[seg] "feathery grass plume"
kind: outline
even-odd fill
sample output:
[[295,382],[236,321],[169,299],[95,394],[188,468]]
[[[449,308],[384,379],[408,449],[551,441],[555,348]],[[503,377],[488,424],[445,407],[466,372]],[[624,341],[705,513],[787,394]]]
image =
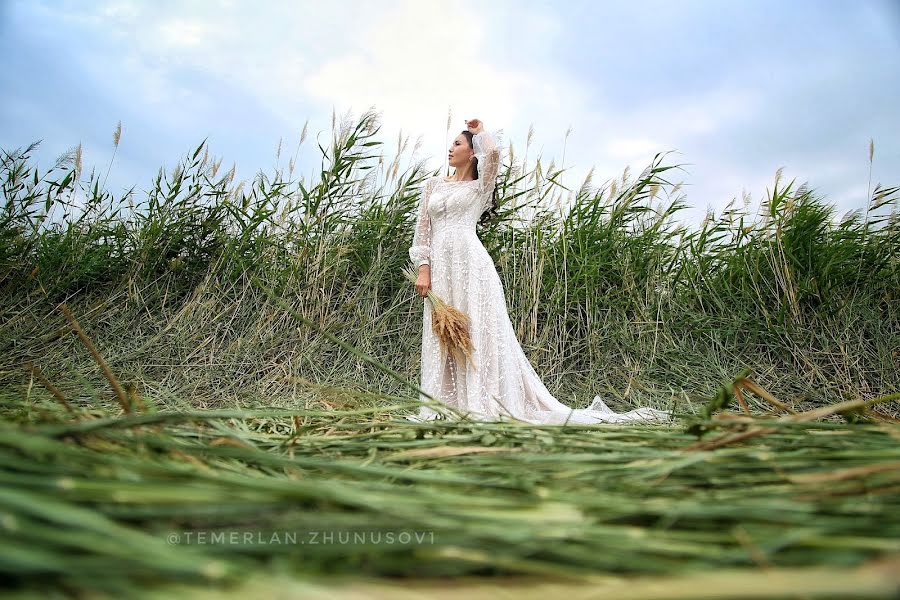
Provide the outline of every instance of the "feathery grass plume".
[[391,177],[391,181],[393,181],[397,179],[399,171],[399,162],[395,162],[392,172]]
[[[578,191],[575,195],[578,196],[585,196],[589,194],[591,189],[590,186],[594,174],[595,166],[592,166],[586,175]],[[557,209],[562,212],[560,208]]]
[[[430,289],[426,295],[432,304],[432,329],[439,341],[444,352],[449,352],[460,362],[467,360],[472,367],[476,368],[472,356],[474,348],[470,334],[470,319],[466,314],[444,301]],[[415,285],[419,272],[411,265],[407,265],[404,269],[404,276]]]
[[565,166],[565,157],[567,145],[568,138],[572,132],[571,124],[567,129],[564,137],[564,141],[562,153],[561,164]]
[[173,182],[180,182],[182,179],[184,171],[184,166],[180,163],[175,166],[172,172],[172,178]]
[[122,124],[120,120],[113,134],[114,151],[109,164],[108,169],[103,181],[102,187],[106,188],[105,187],[111,168],[115,158],[118,147],[120,142],[122,129]]
[[[236,174],[236,163],[233,162],[231,169],[226,173],[225,178],[225,182],[230,184],[233,181]],[[236,193],[240,192],[236,189]]]
[[705,215],[702,221],[700,227],[703,231],[710,222],[715,220],[714,211],[713,207],[707,207]]
[[[445,146],[449,146],[450,142],[450,132],[452,121],[452,107],[448,107],[448,111],[446,124],[445,137]],[[444,154],[444,175],[450,175],[449,159],[446,152]]]
[[307,136],[308,128],[308,119],[307,119],[302,129],[299,141],[295,150],[295,153],[289,163],[289,176],[292,175],[297,163],[299,154],[300,148],[304,142]]
[[871,192],[871,188],[872,172],[874,153],[874,139],[870,138],[869,146],[868,150],[869,168],[866,200],[868,204],[871,200],[872,197]]
[[586,190],[592,182],[595,169],[595,165],[592,165],[585,177],[582,185]]
[[79,177],[82,171],[82,155],[83,151],[82,144],[81,141],[75,149],[74,160],[74,164],[76,175],[76,179]]
[[370,136],[374,135],[379,129],[382,123],[382,115],[376,111],[376,106],[372,105],[368,110],[369,117],[365,119],[365,123],[364,128],[367,135]]

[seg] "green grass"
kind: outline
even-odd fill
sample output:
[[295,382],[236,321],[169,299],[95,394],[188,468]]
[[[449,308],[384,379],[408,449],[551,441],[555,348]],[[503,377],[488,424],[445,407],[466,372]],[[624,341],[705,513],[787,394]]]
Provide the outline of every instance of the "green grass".
[[[249,281],[264,281],[290,306],[341,340],[416,380],[422,303],[402,276],[423,172],[420,163],[379,167],[376,115],[369,114],[336,130],[315,182],[293,178],[282,169],[260,173],[248,187],[221,171],[203,143],[171,173],[161,172],[145,197],[112,197],[95,173],[86,178],[70,155],[49,171],[39,173],[28,149],[5,152],[0,175],[4,201],[0,219],[0,344],[0,383],[20,384],[22,360],[35,359],[55,381],[75,372],[98,375],[69,339],[52,336],[66,324],[54,305],[66,299],[121,377],[151,386],[188,381],[209,401],[244,390],[289,393],[300,379],[333,384],[363,383],[382,392],[401,393],[404,387],[310,328],[300,327]],[[875,187],[867,212],[836,219],[832,208],[805,186],[776,180],[758,214],[734,206],[690,229],[675,219],[687,203],[673,176],[679,170],[660,154],[642,174],[595,187],[588,180],[568,194],[558,170],[516,163],[514,151],[500,174],[500,218],[478,232],[500,270],[517,335],[550,390],[577,407],[599,392],[618,406],[674,400],[686,407],[746,366],[766,388],[796,403],[820,404],[896,391],[900,341],[898,188]]]
[[[704,450],[683,427],[597,425],[560,427],[462,421],[415,424],[398,419],[402,401],[367,410],[242,409],[197,411],[171,409],[148,397],[148,411],[117,417],[98,400],[71,413],[38,390],[26,399],[6,394],[0,402],[0,523],[5,531],[0,569],[22,590],[91,590],[122,598],[158,591],[161,584],[229,586],[291,574],[282,590],[329,575],[344,577],[540,577],[570,586],[617,582],[640,598],[653,598],[653,580],[660,577],[674,598],[697,598],[696,584],[716,570],[731,569],[733,579],[718,582],[719,598],[738,593],[755,572],[766,581],[756,597],[783,597],[791,592],[826,598],[819,569],[831,566],[830,591],[855,589],[859,597],[887,597],[900,580],[876,577],[871,565],[900,556],[900,432],[896,425],[835,423],[769,418],[756,419],[753,426],[768,428],[766,434]],[[706,429],[727,437],[742,432],[748,423],[727,414],[704,423]]]

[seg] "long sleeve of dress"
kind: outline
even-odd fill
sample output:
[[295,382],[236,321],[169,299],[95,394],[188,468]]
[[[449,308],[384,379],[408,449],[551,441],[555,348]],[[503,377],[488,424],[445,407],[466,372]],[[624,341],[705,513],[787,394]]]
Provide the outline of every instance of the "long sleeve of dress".
[[431,221],[428,212],[428,203],[436,180],[433,176],[424,183],[418,210],[418,214],[414,231],[412,245],[409,249],[409,257],[416,267],[426,264],[430,265],[431,257]]
[[502,139],[502,130],[491,132],[485,130],[473,136],[473,149],[478,162],[478,191],[482,198],[482,210],[487,209],[490,205],[501,161]]

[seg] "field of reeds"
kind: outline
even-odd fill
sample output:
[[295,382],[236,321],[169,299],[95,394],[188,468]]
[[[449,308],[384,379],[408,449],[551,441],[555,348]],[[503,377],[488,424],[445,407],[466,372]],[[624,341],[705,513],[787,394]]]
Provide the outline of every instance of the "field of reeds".
[[[284,592],[324,597],[334,593],[404,597],[465,592],[474,597],[560,593],[621,598],[889,597],[900,589],[900,302],[900,188],[871,184],[865,210],[841,216],[809,186],[776,176],[760,207],[740,202],[692,227],[677,220],[688,201],[679,183],[680,168],[660,153],[643,172],[603,183],[567,182],[564,171],[511,149],[501,170],[499,216],[478,230],[502,277],[515,330],[537,372],[557,398],[578,409],[599,393],[615,411],[646,405],[675,411],[674,425],[538,427],[458,420],[417,425],[402,418],[416,408],[422,303],[403,274],[421,182],[433,173],[407,156],[409,140],[397,139],[396,158],[386,163],[375,112],[353,121],[336,122],[314,177],[296,173],[297,153],[247,182],[236,182],[204,143],[189,152],[172,172],[161,170],[149,189],[115,196],[104,187],[111,164],[85,174],[79,148],[40,170],[32,147],[3,150],[0,168],[0,461],[1,570],[22,596],[93,592],[120,597],[232,591],[236,597]],[[349,542],[302,543],[311,531],[351,538]],[[390,544],[372,533],[398,535]]]

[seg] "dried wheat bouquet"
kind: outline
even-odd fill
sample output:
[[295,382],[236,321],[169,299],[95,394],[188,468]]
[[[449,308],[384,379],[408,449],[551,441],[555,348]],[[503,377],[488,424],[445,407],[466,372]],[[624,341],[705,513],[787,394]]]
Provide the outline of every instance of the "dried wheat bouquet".
[[[474,349],[469,330],[470,322],[468,315],[444,301],[430,289],[425,296],[432,302],[432,330],[438,338],[444,352],[451,352],[458,361],[467,360],[475,368],[472,355]],[[408,265],[404,270],[405,275],[414,285],[418,276],[416,269]]]

